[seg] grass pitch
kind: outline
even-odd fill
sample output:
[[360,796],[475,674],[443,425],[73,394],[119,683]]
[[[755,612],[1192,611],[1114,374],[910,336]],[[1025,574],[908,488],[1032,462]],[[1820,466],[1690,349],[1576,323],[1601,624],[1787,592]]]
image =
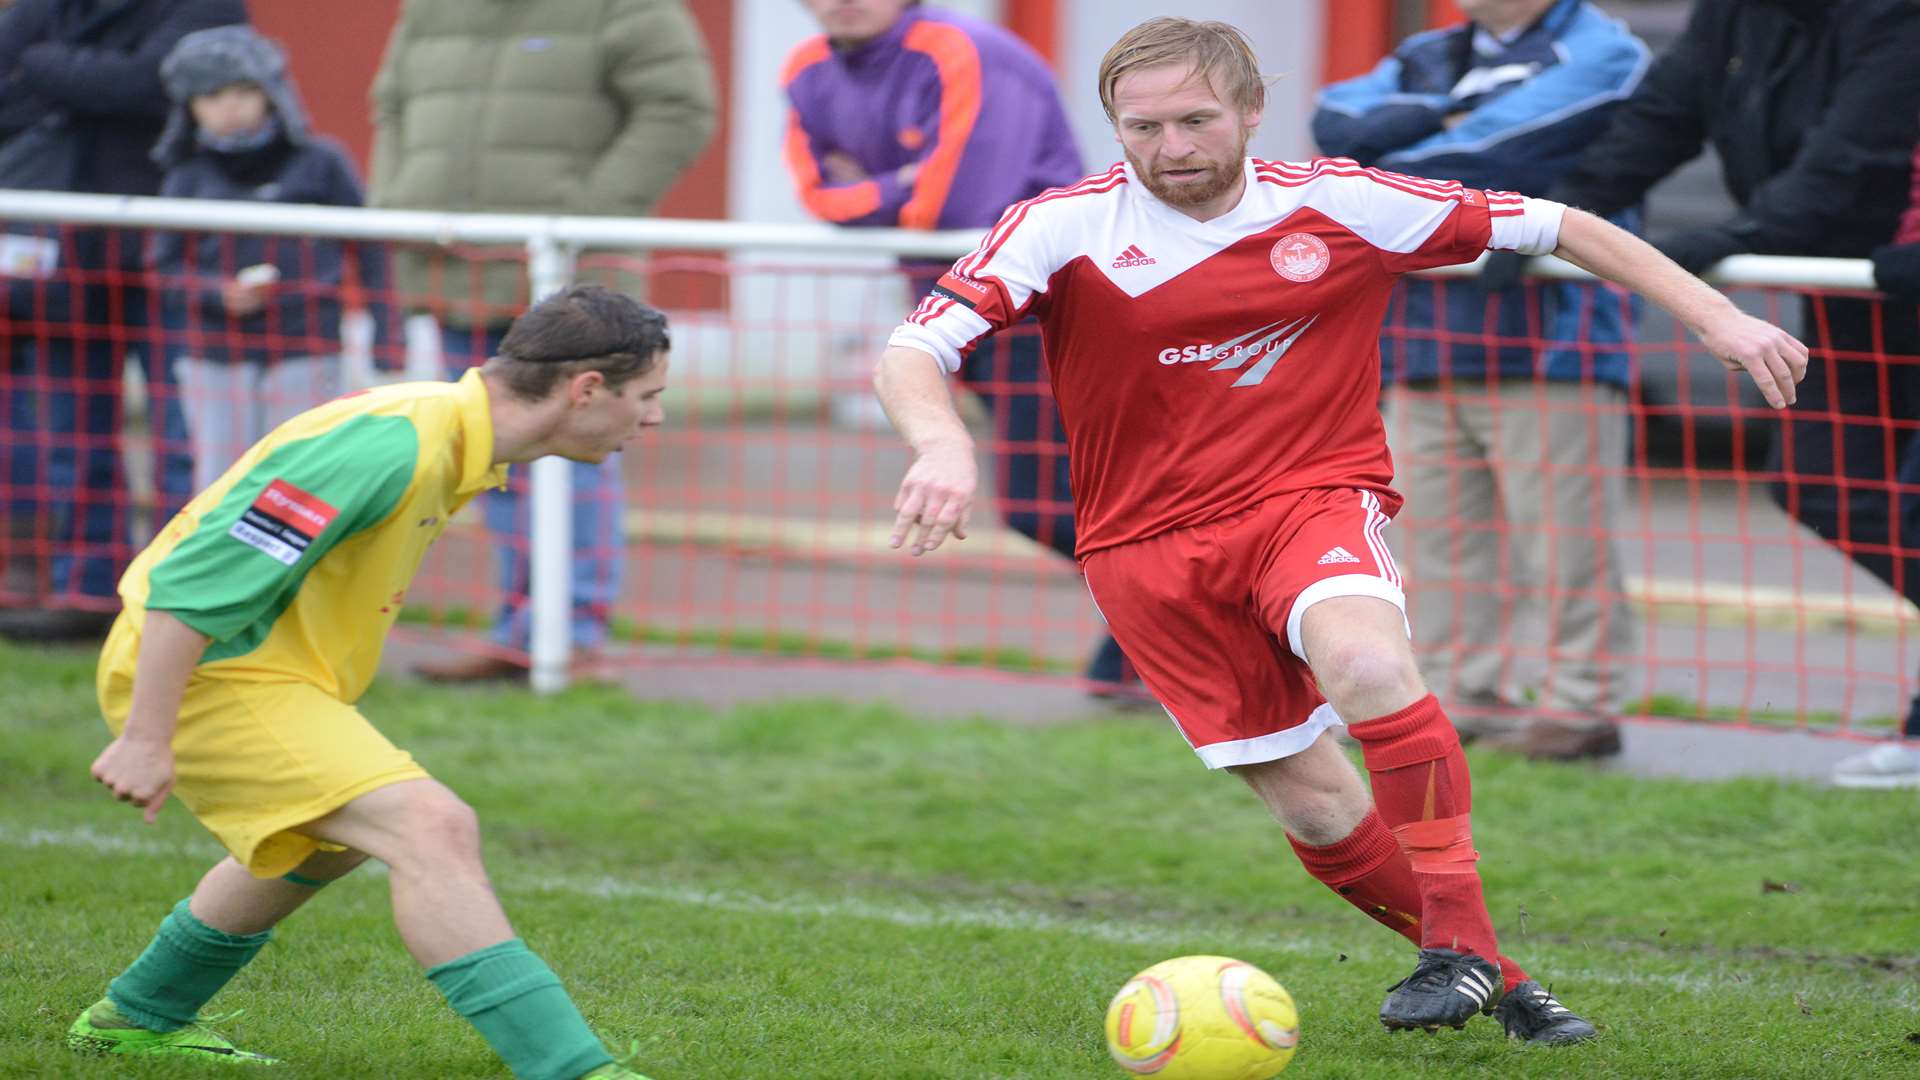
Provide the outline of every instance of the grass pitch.
[[[953,723],[838,702],[785,703],[720,712],[585,688],[548,701],[517,692],[451,692],[387,683],[362,704],[379,725],[480,810],[492,871],[519,932],[562,973],[593,1026],[654,1078],[1097,1078],[1123,1075],[1106,1060],[1099,1024],[1107,999],[1131,973],[1174,954],[1223,952],[1263,966],[1292,991],[1303,1013],[1303,1045],[1286,1077],[1908,1077],[1920,1074],[1920,886],[1912,856],[1920,811],[1914,792],[1852,793],[1765,782],[1706,784],[1636,779],[1475,754],[1477,843],[1502,944],[1604,1032],[1598,1044],[1560,1051],[1507,1044],[1488,1019],[1460,1033],[1387,1035],[1373,1018],[1386,986],[1410,970],[1412,950],[1308,880],[1255,800],[1230,778],[1206,773],[1163,719],[1131,715],[1039,729],[995,719]],[[105,739],[92,699],[90,653],[0,648],[0,1077],[209,1077],[208,1065],[73,1059],[60,1042],[65,1026],[144,945],[157,922],[220,852],[176,802],[149,829],[90,782],[86,767]],[[243,1045],[290,1059],[280,1077],[495,1077],[505,1071],[414,968],[390,926],[383,877],[367,869],[323,892],[210,1007],[248,1011],[222,1028]]]

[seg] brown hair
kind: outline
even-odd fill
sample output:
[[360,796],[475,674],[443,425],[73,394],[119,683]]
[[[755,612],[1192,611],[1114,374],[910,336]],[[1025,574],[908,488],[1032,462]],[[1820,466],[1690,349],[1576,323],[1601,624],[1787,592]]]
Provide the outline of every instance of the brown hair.
[[500,376],[514,396],[531,402],[545,399],[555,386],[585,371],[600,371],[610,389],[617,390],[628,381],[651,370],[670,346],[666,316],[652,307],[603,286],[578,283],[546,297],[514,321],[501,342],[499,354],[487,360],[486,371]]
[[1109,121],[1118,122],[1114,102],[1114,88],[1122,76],[1140,69],[1183,63],[1196,73],[1204,73],[1216,92],[1223,92],[1225,100],[1244,114],[1264,109],[1267,83],[1259,71],[1257,58],[1243,33],[1232,25],[1217,21],[1199,21],[1176,17],[1157,17],[1139,24],[1122,36],[1107,52],[1099,68],[1099,95]]

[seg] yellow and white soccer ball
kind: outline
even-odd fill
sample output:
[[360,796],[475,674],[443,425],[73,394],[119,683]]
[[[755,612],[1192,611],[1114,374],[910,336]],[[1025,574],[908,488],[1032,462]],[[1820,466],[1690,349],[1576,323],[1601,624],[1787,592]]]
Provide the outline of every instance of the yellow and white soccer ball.
[[1116,1062],[1130,1073],[1166,1080],[1267,1080],[1281,1072],[1293,1057],[1299,1038],[1298,1014],[1290,994],[1270,976],[1254,966],[1226,957],[1197,955],[1165,960],[1131,978],[1111,1001],[1104,1021],[1109,1051]]

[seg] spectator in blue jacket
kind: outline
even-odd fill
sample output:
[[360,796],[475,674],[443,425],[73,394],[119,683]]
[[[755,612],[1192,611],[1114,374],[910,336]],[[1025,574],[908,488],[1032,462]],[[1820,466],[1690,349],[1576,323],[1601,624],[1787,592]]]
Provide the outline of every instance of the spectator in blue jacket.
[[[349,246],[334,240],[256,235],[198,236],[158,235],[151,253],[168,347],[179,374],[193,460],[194,489],[204,489],[250,446],[287,419],[336,397],[340,391],[342,291]],[[152,157],[165,171],[161,196],[344,206],[364,205],[363,192],[351,160],[340,145],[311,133],[280,48],[246,25],[201,30],[183,37],[163,63],[160,73],[174,108]],[[373,310],[376,347],[387,335],[387,260],[378,244],[352,245],[359,281]]]
[[[805,0],[825,32],[800,43],[788,56],[781,78],[791,107],[785,157],[803,205],[820,219],[853,227],[990,228],[1009,205],[1081,179],[1084,172],[1053,74],[1030,47],[1002,27],[954,12],[925,10],[916,0]],[[1037,325],[1028,324],[1021,331],[988,339],[971,353],[959,375],[994,420],[996,494],[1009,527],[1071,558],[1076,541],[1064,434],[1046,384]],[[1097,648],[1085,674],[1097,696],[1144,701],[1144,693],[1110,635]],[[914,290],[923,295],[947,264],[941,263]]]
[[[1408,280],[1390,308],[1382,351],[1389,427],[1418,593],[1411,614],[1432,684],[1451,691],[1462,732],[1546,758],[1595,757],[1619,751],[1617,711],[1636,628],[1623,601],[1622,572],[1604,527],[1623,506],[1629,427],[1627,416],[1633,310],[1623,293],[1598,285]],[[1322,151],[1398,172],[1539,196],[1570,168],[1649,67],[1650,53],[1626,28],[1583,0],[1460,0],[1469,22],[1411,37],[1369,74],[1324,88],[1312,126]],[[1508,679],[1515,646],[1504,584],[1518,577],[1541,583],[1548,631],[1537,718],[1514,707]],[[1613,220],[1630,228],[1638,224],[1630,211]]]
[[[182,433],[171,377],[149,338],[141,231],[78,226],[59,231],[57,263],[43,276],[6,279],[6,305],[0,314],[0,429],[0,558],[6,562],[0,605],[26,605],[0,612],[0,635],[38,641],[103,637],[119,606],[114,585],[134,550],[119,446],[123,365],[136,349],[145,361],[155,430],[162,436],[158,484],[162,516],[190,495],[185,456],[169,444]],[[0,12],[0,143],[42,123],[62,123],[76,144],[77,165],[65,191],[153,196],[161,175],[148,156],[165,118],[167,101],[157,73],[161,60],[182,36],[198,29],[248,21],[242,0],[18,0]]]

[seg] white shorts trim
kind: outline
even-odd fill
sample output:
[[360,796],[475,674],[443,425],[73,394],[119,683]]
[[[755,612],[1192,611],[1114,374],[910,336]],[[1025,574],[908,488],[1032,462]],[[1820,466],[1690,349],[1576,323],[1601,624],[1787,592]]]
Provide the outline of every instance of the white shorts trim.
[[[1401,611],[1405,625],[1406,604],[1403,590],[1393,582],[1369,574],[1347,574],[1321,579],[1303,590],[1295,600],[1287,620],[1287,637],[1290,650],[1304,662],[1309,662],[1301,638],[1301,621],[1306,610],[1320,601],[1343,596],[1374,596],[1388,601]],[[1411,631],[1409,623],[1406,631],[1411,640]]]
[[1328,703],[1322,703],[1298,726],[1270,734],[1242,740],[1209,744],[1194,749],[1208,769],[1268,762],[1298,754],[1313,744],[1324,731],[1336,726],[1344,726],[1344,722]]

